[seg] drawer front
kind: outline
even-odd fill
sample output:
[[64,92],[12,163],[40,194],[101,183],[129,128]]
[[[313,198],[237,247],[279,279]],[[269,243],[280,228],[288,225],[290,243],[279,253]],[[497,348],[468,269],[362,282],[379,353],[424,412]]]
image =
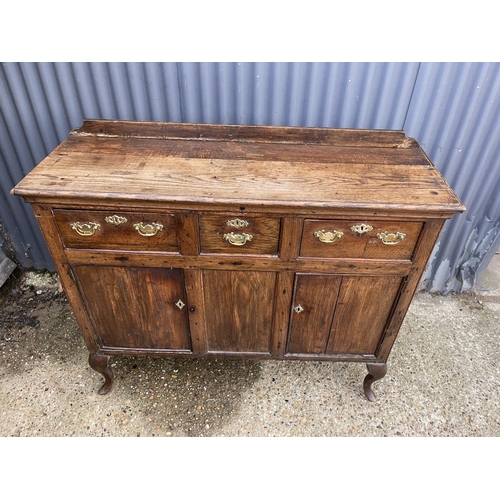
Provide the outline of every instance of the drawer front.
[[386,221],[367,221],[321,220],[305,219],[299,257],[344,258],[357,258],[407,260],[411,258],[422,227],[422,222]]
[[178,253],[178,242],[175,216],[170,214],[119,212],[75,210],[54,210],[54,215],[66,248],[74,248],[152,251]]
[[252,254],[277,255],[279,238],[280,219],[275,217],[246,217],[226,215],[201,215],[199,220],[201,253],[227,253]]

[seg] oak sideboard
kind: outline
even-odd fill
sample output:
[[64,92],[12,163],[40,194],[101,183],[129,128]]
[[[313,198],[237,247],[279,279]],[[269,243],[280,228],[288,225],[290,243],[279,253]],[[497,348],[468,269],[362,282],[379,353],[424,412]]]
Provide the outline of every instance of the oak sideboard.
[[242,357],[260,359],[363,362],[368,371],[363,383],[366,398],[375,400],[371,384],[385,375],[388,357],[445,220],[466,209],[415,140],[398,131],[86,120],[11,191],[23,197],[32,207],[89,351],[89,365],[105,377],[99,394],[108,393],[113,383],[111,356]]

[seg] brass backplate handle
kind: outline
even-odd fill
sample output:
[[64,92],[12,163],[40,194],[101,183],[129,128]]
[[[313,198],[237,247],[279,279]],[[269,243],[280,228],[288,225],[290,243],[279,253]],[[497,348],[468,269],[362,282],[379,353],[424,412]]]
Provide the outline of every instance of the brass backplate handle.
[[236,218],[237,219],[232,219],[227,221],[226,224],[227,226],[237,228],[247,227],[249,226],[249,222],[248,221]]
[[352,231],[359,235],[362,235],[373,230],[373,226],[366,224],[362,223],[364,224],[357,224],[350,227],[351,231]]
[[242,246],[253,239],[253,235],[252,235],[245,233],[237,234],[239,233],[230,232],[232,233],[226,233],[223,235],[223,239],[233,245],[238,246]]
[[114,215],[110,216],[108,216],[104,219],[107,223],[112,224],[117,226],[124,223],[128,222],[127,218],[122,216]]
[[377,236],[382,242],[383,243],[387,245],[393,245],[397,244],[402,241],[407,237],[407,234],[402,232],[390,233],[386,231],[381,233],[377,233]]
[[155,235],[158,231],[162,231],[163,230],[163,226],[162,224],[153,222],[154,223],[143,224],[145,223],[141,222],[133,225],[134,229],[138,231],[141,236],[150,237]]
[[344,234],[343,232],[339,230],[329,231],[323,229],[314,232],[314,236],[324,243],[332,243],[341,238]]
[[100,226],[101,227],[99,223],[92,222],[84,223],[78,222],[77,222],[69,224],[71,225],[69,226],[79,234],[83,236],[88,236],[93,235],[96,231],[100,230]]

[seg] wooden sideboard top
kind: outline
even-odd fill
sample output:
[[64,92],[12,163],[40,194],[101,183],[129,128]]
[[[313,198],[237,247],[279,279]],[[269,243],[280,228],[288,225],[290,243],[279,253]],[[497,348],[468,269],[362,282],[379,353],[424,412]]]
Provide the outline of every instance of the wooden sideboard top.
[[24,197],[28,201],[62,201],[117,203],[177,203],[201,207],[208,203],[247,206],[251,209],[261,207],[283,207],[314,211],[321,210],[409,211],[446,218],[466,209],[416,142],[400,131],[170,123],[87,120],[77,129],[14,188],[11,193]]

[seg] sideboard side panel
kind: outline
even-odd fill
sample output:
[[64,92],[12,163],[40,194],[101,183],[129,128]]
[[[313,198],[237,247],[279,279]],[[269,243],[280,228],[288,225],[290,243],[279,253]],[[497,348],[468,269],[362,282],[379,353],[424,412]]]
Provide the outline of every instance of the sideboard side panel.
[[383,361],[387,360],[394,343],[415,293],[420,282],[423,272],[432,252],[445,221],[440,219],[435,219],[425,223],[413,257],[414,265],[413,269],[410,273],[398,299],[383,339],[377,350],[376,354],[377,358]]
[[98,352],[100,347],[98,344],[95,333],[82,300],[72,272],[71,267],[66,257],[57,227],[50,207],[46,205],[33,203],[32,207],[51,255],[54,261],[56,269],[68,299],[71,305],[85,342],[90,352],[93,353]]

